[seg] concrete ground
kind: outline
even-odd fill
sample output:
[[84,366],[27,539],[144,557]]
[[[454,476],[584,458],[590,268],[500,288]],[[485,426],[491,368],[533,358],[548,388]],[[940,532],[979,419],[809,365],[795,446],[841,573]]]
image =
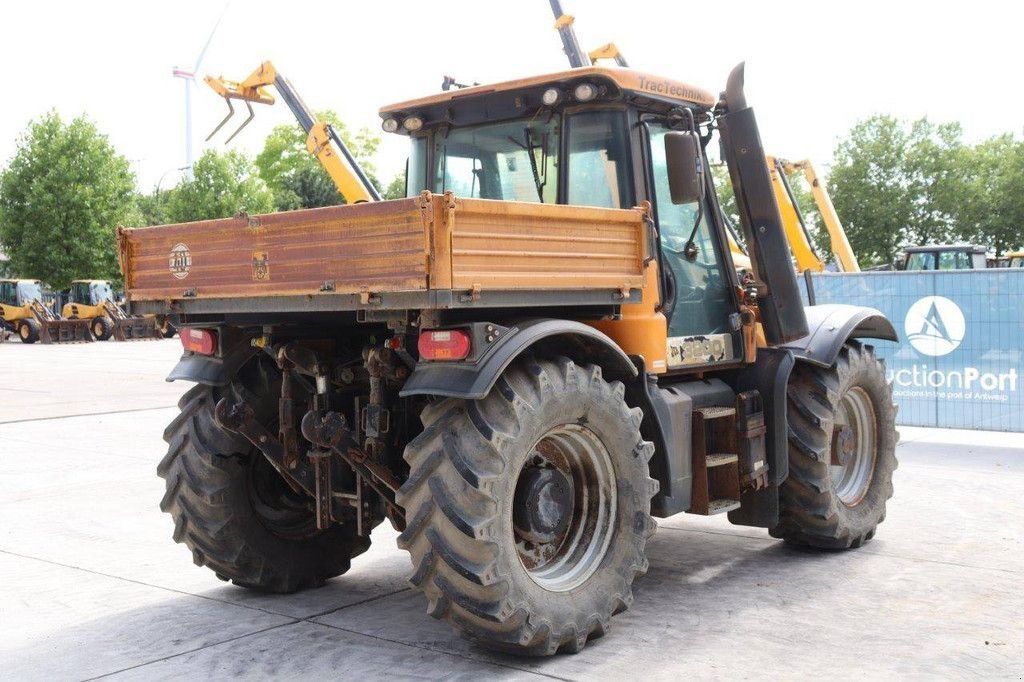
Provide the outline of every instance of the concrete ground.
[[218,581],[210,571],[193,566],[188,550],[171,542],[172,521],[157,509],[164,487],[154,470],[165,450],[160,436],[186,386],[162,381],[178,354],[177,340],[59,346],[0,344],[0,673],[4,679],[84,679],[105,676],[131,679],[348,677],[353,678],[542,678],[576,679],[977,677],[1020,678],[1024,673],[1024,445],[1020,435],[902,428],[895,496],[877,538],[859,551],[818,554],[789,549],[760,530],[730,526],[724,518],[674,517],[663,521],[649,545],[650,573],[636,583],[634,607],[614,619],[610,634],[579,653],[538,660],[493,655],[462,640],[425,614],[425,600],[405,583],[411,565],[389,526],[373,533],[374,548],[354,561],[351,571],[322,588],[290,596],[262,596]]

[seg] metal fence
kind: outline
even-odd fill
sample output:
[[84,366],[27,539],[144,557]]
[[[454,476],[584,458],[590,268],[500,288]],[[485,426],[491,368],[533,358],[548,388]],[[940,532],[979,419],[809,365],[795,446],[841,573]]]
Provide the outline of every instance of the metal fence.
[[1024,431],[1024,281],[1024,270],[991,269],[987,270],[922,272],[815,273],[801,283],[806,297],[809,287],[815,303],[844,303],[874,307],[887,315],[900,335],[900,344],[882,341],[874,343],[879,356],[885,360],[899,410],[898,424],[1009,431]]

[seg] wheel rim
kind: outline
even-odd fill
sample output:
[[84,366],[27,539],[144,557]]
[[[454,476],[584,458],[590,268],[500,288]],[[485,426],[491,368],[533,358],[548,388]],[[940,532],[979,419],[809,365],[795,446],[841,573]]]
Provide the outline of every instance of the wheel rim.
[[26,324],[22,324],[19,328],[20,337],[24,340],[28,339],[30,335],[30,327]]
[[103,335],[104,329],[102,323],[96,322],[93,327],[93,332],[94,336],[99,337]]
[[830,473],[834,491],[841,501],[848,507],[857,506],[864,498],[872,481],[877,453],[877,430],[874,406],[868,394],[861,387],[852,387],[842,398],[837,422],[834,429]]
[[513,503],[513,534],[519,559],[533,581],[549,591],[562,592],[571,590],[586,581],[599,567],[608,549],[613,533],[617,504],[617,495],[614,472],[608,451],[595,433],[580,425],[568,424],[551,429],[536,445],[519,473]]

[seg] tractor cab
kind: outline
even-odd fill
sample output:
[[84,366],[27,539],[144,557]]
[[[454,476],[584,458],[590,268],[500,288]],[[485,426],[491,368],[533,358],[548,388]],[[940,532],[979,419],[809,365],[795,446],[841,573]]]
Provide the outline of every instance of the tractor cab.
[[[666,318],[669,342],[668,369],[741,362],[744,345],[740,316],[740,284],[729,252],[726,230],[703,151],[716,128],[716,98],[710,92],[676,81],[632,70],[593,66],[493,85],[468,87],[382,108],[382,129],[410,137],[406,192],[409,197],[428,191],[482,199],[623,209],[649,203],[655,240],[647,257],[658,263],[654,311]],[[696,152],[688,157],[692,196],[680,198],[673,186],[670,137],[681,132],[690,136]],[[601,235],[579,233],[578,255],[601,262]],[[544,241],[530,239],[522,248],[544,250]],[[614,330],[597,325],[615,338]]]
[[983,246],[964,244],[951,244],[949,245],[932,245],[909,247],[905,249],[902,261],[897,263],[898,269],[909,271],[958,270],[986,269],[988,265],[986,255],[987,249]]
[[109,281],[104,280],[76,280],[72,282],[69,293],[68,303],[73,303],[91,306],[97,306],[102,305],[104,301],[114,301],[113,294]]

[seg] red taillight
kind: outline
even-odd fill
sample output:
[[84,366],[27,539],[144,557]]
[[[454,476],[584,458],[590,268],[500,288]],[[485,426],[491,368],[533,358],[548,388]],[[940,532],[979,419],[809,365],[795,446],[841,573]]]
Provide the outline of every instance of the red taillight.
[[454,329],[452,330],[426,330],[421,333],[417,344],[420,358],[428,361],[461,360],[469,355],[471,348],[470,336],[466,331]]
[[209,330],[188,327],[184,327],[179,330],[179,335],[182,345],[185,350],[204,355],[214,355],[217,346],[216,339],[216,333]]

